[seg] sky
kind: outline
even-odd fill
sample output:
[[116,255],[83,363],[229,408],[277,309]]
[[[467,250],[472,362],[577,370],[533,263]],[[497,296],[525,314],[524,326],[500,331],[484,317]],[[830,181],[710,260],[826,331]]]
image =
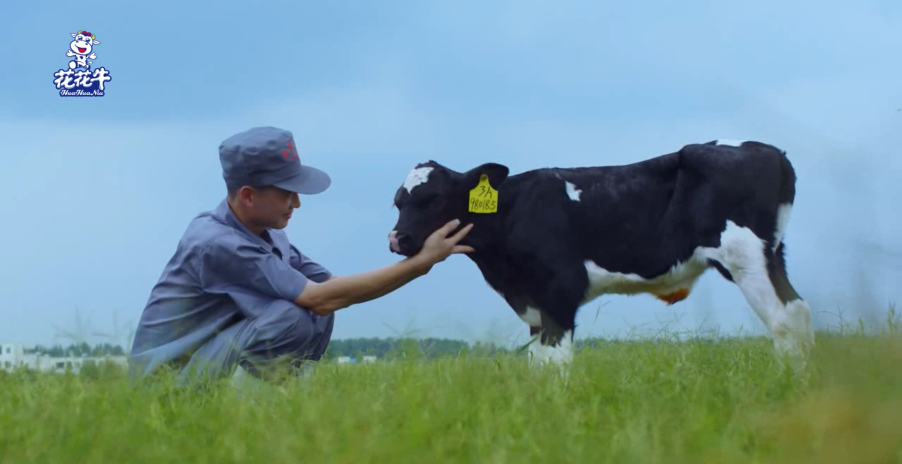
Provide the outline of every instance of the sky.
[[[6,36],[15,39],[0,81],[0,138],[3,144],[0,244],[0,342],[47,344],[70,341],[61,335],[77,330],[94,343],[102,332],[122,339],[135,326],[151,290],[190,220],[225,197],[217,148],[222,140],[249,127],[272,125],[293,131],[302,161],[327,171],[334,181],[326,194],[305,197],[286,231],[294,245],[338,275],[365,272],[399,260],[388,251],[387,235],[398,217],[390,202],[412,166],[432,158],[460,172],[489,161],[505,164],[515,173],[535,168],[626,164],[717,138],[765,141],[786,150],[798,173],[796,204],[786,237],[789,275],[795,287],[811,304],[818,328],[860,317],[881,319],[902,294],[902,241],[899,210],[902,125],[902,2],[878,1],[634,2],[399,2],[223,1],[214,3],[163,0],[156,2],[96,2],[80,10],[60,1],[15,2],[7,7]],[[425,276],[384,297],[338,312],[333,337],[442,337],[507,344],[525,341],[529,331],[464,256],[452,256]],[[669,307],[649,296],[605,296],[581,308],[576,337],[614,337],[668,330],[763,334],[764,328],[735,286],[712,271],[704,275],[689,299]],[[67,65],[66,49],[77,29],[96,34],[95,63],[111,73],[103,98],[61,98],[53,83],[53,73]]]

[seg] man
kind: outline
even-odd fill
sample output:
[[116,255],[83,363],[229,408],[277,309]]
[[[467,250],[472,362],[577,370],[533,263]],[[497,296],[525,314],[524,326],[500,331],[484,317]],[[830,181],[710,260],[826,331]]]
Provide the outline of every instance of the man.
[[262,379],[276,358],[290,359],[295,367],[305,360],[319,361],[331,338],[335,311],[386,295],[425,273],[452,254],[473,252],[472,248],[458,244],[472,228],[471,223],[451,237],[446,237],[459,223],[453,220],[435,232],[418,255],[379,269],[359,274],[337,277],[292,245],[283,230],[300,204],[298,194],[315,195],[327,190],[332,180],[325,172],[300,162],[292,132],[272,127],[257,127],[237,134],[221,142],[219,154],[228,195],[214,210],[198,215],[189,225],[150,296],[138,326],[129,359],[132,374],[143,378],[163,366],[178,369],[178,384],[201,378],[218,378],[231,374],[238,366],[254,376]]

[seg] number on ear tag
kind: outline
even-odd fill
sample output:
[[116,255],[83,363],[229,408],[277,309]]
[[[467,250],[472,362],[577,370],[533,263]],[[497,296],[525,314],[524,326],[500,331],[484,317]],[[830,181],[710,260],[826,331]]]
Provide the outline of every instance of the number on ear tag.
[[491,187],[486,174],[481,174],[479,182],[475,188],[470,190],[469,199],[469,212],[476,213],[496,213],[498,205],[498,191]]

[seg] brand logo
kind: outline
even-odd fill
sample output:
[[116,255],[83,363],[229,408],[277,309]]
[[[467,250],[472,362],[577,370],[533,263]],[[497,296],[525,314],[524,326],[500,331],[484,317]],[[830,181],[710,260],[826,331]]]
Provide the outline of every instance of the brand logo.
[[66,56],[72,58],[68,65],[68,69],[60,69],[54,73],[55,78],[53,82],[58,90],[61,97],[102,97],[105,93],[105,83],[111,81],[110,73],[103,67],[92,69],[93,60],[98,58],[93,47],[100,44],[93,33],[81,30],[70,34],[73,39],[69,45]]

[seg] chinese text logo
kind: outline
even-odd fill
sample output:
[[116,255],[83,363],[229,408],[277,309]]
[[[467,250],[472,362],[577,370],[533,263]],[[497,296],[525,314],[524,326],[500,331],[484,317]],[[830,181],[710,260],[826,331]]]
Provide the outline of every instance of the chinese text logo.
[[61,69],[54,73],[54,83],[61,97],[104,97],[105,83],[111,81],[111,75],[103,66],[92,70],[91,66],[97,57],[94,51],[94,46],[100,44],[93,33],[86,31],[77,31],[79,32],[70,34],[73,39],[70,43],[65,56],[74,58],[68,64],[68,69]]

